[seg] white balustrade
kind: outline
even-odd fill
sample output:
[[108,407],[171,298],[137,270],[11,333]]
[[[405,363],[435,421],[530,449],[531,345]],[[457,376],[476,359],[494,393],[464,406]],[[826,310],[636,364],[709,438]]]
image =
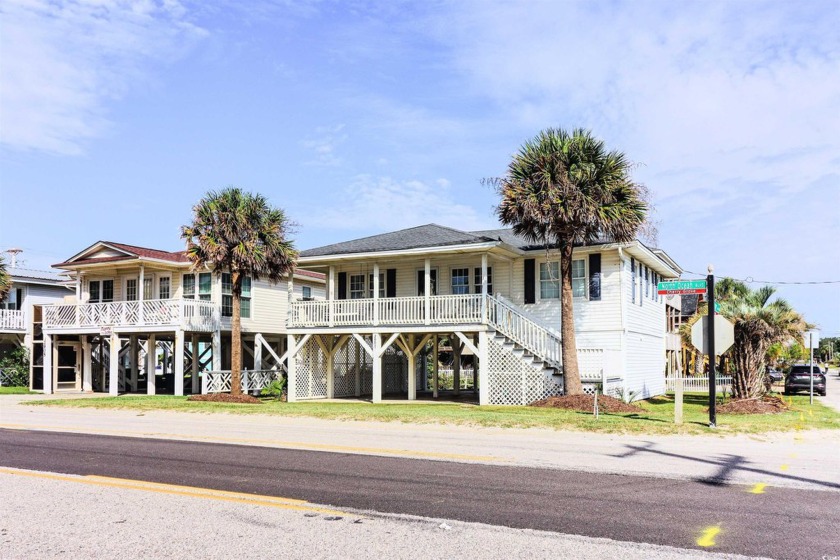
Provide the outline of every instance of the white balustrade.
[[96,303],[47,305],[43,307],[43,324],[46,329],[99,328],[103,326],[122,327],[147,326],[176,326],[195,331],[212,331],[217,327],[219,320],[218,311],[212,302],[206,301],[167,299],[165,300],[147,300],[142,303],[142,315],[139,301],[131,301]]
[[0,310],[0,331],[22,331],[26,330],[25,319],[25,314],[23,310]]
[[500,298],[488,296],[488,322],[498,331],[527,350],[554,366],[562,364],[561,340],[559,335],[552,330],[528,317],[516,306]]
[[[709,389],[709,380],[707,375],[700,377],[682,377],[683,391],[687,393],[708,393]],[[731,391],[732,380],[732,376],[717,376],[716,392],[723,393]],[[678,378],[672,377],[666,377],[666,391],[671,392],[675,391]]]
[[[240,374],[240,381],[241,391],[246,394],[260,391],[281,375],[280,370],[242,370]],[[202,394],[215,393],[230,393],[232,384],[232,375],[230,370],[224,370],[222,371],[206,371],[202,373]]]

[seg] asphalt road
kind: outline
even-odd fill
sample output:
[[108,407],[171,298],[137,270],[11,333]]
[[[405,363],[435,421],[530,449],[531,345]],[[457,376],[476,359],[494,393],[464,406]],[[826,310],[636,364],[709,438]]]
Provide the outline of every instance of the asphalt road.
[[718,485],[691,481],[421,460],[217,444],[32,431],[0,430],[0,466],[81,475],[96,475],[292,498],[335,507],[448,519],[687,548],[700,548],[696,543],[706,529],[719,528],[710,551],[779,558],[817,558],[840,556],[840,496],[837,492],[768,487],[760,494],[749,493],[750,487]]

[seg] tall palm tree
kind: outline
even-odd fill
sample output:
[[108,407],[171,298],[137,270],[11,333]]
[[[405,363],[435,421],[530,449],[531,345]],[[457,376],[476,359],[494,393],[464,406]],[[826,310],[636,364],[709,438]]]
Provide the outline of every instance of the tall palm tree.
[[11,289],[11,278],[8,272],[6,263],[4,257],[0,255],[0,304],[4,301],[8,294]]
[[193,207],[193,224],[181,227],[181,237],[186,240],[187,254],[195,270],[211,269],[216,274],[227,273],[231,274],[233,308],[232,312],[231,393],[238,396],[241,392],[241,374],[242,362],[241,339],[241,297],[244,276],[249,276],[255,281],[263,277],[274,283],[293,273],[298,256],[289,237],[292,225],[282,209],[271,207],[264,196],[247,192],[235,187],[230,187],[219,191],[211,191]]
[[548,128],[524,144],[509,164],[505,175],[495,181],[501,200],[496,211],[501,223],[512,226],[514,232],[549,248],[558,248],[560,255],[562,357],[566,390],[569,395],[583,393],[577,358],[574,324],[572,281],[572,255],[575,244],[588,244],[603,236],[620,243],[633,240],[646,219],[648,208],[642,187],[631,179],[632,164],[622,152],[608,150],[603,142],[584,129],[567,130]]
[[736,282],[741,285],[737,292],[741,294],[721,302],[721,314],[734,323],[734,342],[731,352],[736,371],[733,380],[733,397],[739,399],[760,397],[766,390],[765,377],[765,362],[769,347],[774,343],[796,339],[800,340],[808,325],[800,313],[796,312],[788,302],[782,299],[771,300],[776,290],[773,286],[764,286],[756,290],[751,290],[744,285]]

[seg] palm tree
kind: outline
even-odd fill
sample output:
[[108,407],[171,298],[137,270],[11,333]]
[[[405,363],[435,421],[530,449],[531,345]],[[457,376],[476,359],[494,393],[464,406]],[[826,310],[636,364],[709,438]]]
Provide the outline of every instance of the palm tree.
[[8,272],[6,263],[4,257],[0,255],[0,304],[4,301],[8,294],[11,289],[11,278]]
[[188,257],[192,261],[194,270],[211,269],[215,274],[227,273],[231,274],[233,308],[232,312],[231,393],[236,396],[241,393],[241,373],[242,363],[241,340],[241,296],[244,277],[249,276],[255,281],[264,277],[274,284],[293,272],[299,255],[287,237],[291,232],[292,225],[282,209],[271,207],[264,196],[243,191],[238,188],[230,187],[220,191],[210,191],[193,209],[193,224],[181,227],[181,237],[186,240]]
[[595,138],[589,130],[576,129],[570,133],[562,129],[548,128],[524,144],[509,164],[505,175],[495,181],[501,200],[495,212],[503,224],[512,226],[514,232],[534,242],[559,249],[561,285],[561,327],[563,366],[567,394],[583,394],[577,358],[573,313],[572,272],[572,255],[575,244],[586,244],[604,236],[620,243],[633,240],[646,219],[648,206],[644,199],[644,189],[630,178],[632,165],[622,152],[606,150],[604,142]]
[[764,286],[756,290],[752,290],[736,280],[739,295],[721,301],[721,314],[734,323],[734,343],[730,353],[735,366],[735,374],[733,378],[733,397],[737,399],[754,398],[761,396],[766,390],[765,377],[765,363],[770,345],[802,338],[802,334],[808,327],[801,314],[795,311],[788,302],[782,299],[771,300],[776,290],[773,286]]

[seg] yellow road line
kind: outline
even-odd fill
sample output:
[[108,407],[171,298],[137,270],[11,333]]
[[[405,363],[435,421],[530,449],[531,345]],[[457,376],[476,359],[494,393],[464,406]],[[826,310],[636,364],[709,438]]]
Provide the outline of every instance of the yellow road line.
[[258,444],[286,448],[348,453],[363,453],[367,454],[444,459],[480,462],[500,462],[500,458],[489,456],[449,453],[387,448],[382,448],[285,441],[254,438],[241,438],[184,434],[106,429],[92,429],[87,427],[17,424],[0,424],[0,428],[42,431],[53,431],[83,433],[95,435],[114,435],[136,437],[146,437],[240,444]]
[[753,494],[763,494],[765,493],[765,489],[768,485],[764,483],[756,483],[751,489],[749,492]]
[[711,526],[704,529],[703,530],[700,537],[696,541],[697,545],[703,547],[712,547],[716,545],[716,540],[717,535],[721,533],[721,528],[719,524],[715,526]]
[[789,466],[790,465],[784,464],[780,466],[780,470],[785,471],[789,470]]
[[353,515],[342,511],[314,506],[303,500],[271,496],[233,492],[148,482],[135,480],[95,476],[75,476],[0,467],[0,474],[5,474],[77,483],[98,486],[137,490],[156,493],[221,501],[254,505],[299,511],[313,512],[328,515],[335,515],[344,516]]

